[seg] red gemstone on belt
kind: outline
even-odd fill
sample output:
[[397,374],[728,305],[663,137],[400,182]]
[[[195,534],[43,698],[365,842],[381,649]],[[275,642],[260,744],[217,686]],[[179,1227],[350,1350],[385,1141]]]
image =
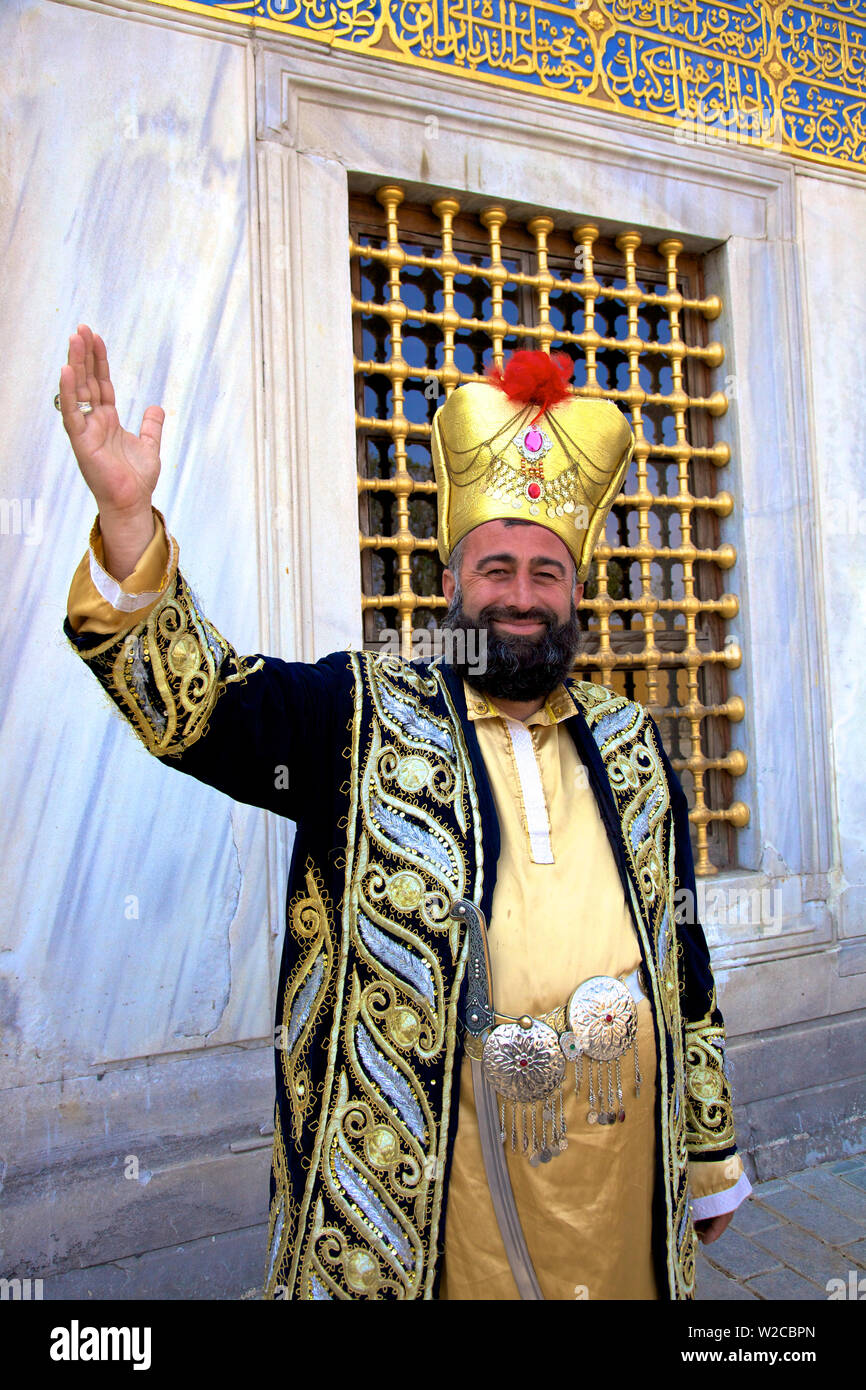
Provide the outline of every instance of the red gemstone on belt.
[[605,1022],[610,1024],[613,1020],[613,1015],[609,1013],[605,1017]]
[[526,489],[527,495],[531,500],[537,500],[541,495],[541,487],[537,482],[532,482],[528,484]]
[[523,1068],[526,1068],[528,1065],[528,1059],[519,1059],[518,1065]]

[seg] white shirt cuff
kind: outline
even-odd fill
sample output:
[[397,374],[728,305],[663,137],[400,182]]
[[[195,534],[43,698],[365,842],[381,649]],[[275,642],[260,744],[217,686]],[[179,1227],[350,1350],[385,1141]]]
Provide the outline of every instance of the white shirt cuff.
[[[150,606],[159,598],[163,590],[135,594],[125,592],[120,585],[100,564],[91,546],[89,550],[90,579],[100,596],[118,612],[128,614]],[[176,546],[172,537],[167,536],[169,549],[169,559],[167,570],[169,574],[175,560]]]
[[692,1200],[692,1221],[707,1219],[734,1211],[753,1191],[747,1175],[743,1172],[733,1186],[720,1192]]

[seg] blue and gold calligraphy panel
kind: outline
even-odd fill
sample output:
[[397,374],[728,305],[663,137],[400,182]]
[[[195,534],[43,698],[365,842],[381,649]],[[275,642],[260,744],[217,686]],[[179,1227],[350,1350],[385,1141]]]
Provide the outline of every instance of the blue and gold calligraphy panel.
[[323,42],[336,47],[541,93],[679,128],[684,140],[726,140],[772,148],[827,163],[866,164],[866,0],[837,0],[831,4],[787,3],[783,0],[750,0],[737,4],[715,4],[697,0],[573,0],[566,4],[510,0],[151,0],[165,7],[214,16]]

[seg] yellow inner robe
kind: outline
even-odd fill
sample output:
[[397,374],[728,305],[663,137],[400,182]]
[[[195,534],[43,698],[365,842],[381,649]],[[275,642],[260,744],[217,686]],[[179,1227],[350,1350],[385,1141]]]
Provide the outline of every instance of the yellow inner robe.
[[[499,819],[502,842],[488,936],[496,1010],[505,1014],[538,1016],[566,1003],[576,987],[590,976],[630,974],[640,963],[639,945],[617,868],[589,782],[568,730],[559,725],[575,708],[564,686],[552,693],[543,709],[528,719],[547,806],[554,863],[533,863],[519,775],[505,721],[496,708],[467,686],[467,708],[477,732]],[[626,1122],[605,1126],[587,1123],[588,1080],[585,1062],[580,1100],[574,1094],[574,1066],[569,1062],[563,1087],[568,1149],[535,1168],[521,1152],[512,1153],[508,1106],[507,1164],[527,1244],[545,1300],[658,1298],[651,1254],[651,1212],[655,1173],[655,1045],[649,1002],[642,997],[638,1009],[638,1051],[643,1083],[636,1099],[632,1051],[620,1060]],[[519,1300],[519,1295],[505,1254],[488,1188],[478,1132],[470,1060],[463,1059],[458,1126],[449,1190],[441,1300]]]

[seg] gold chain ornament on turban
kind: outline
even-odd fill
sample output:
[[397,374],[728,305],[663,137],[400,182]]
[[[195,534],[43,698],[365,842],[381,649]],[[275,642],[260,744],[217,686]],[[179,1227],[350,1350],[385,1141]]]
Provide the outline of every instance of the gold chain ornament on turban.
[[492,520],[523,519],[548,528],[564,542],[576,563],[578,583],[585,581],[596,543],[613,501],[619,491],[634,449],[634,438],[625,417],[613,402],[571,396],[569,384],[574,365],[566,355],[521,351],[513,353],[504,370],[494,369],[486,382],[471,382],[455,390],[433,418],[432,455],[438,491],[438,540],[440,556],[446,565],[454,548],[473,528]]

